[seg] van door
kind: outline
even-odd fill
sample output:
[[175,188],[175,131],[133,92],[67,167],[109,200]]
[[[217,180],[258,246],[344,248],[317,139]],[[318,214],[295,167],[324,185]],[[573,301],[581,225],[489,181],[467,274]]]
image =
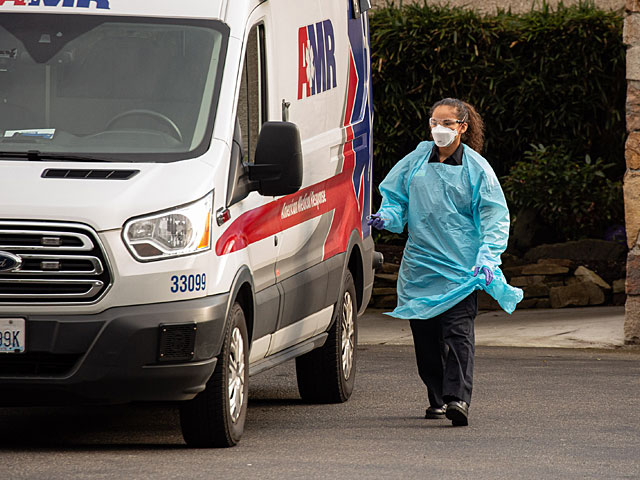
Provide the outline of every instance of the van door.
[[303,189],[285,198],[281,214],[283,230],[280,236],[280,250],[276,267],[277,279],[283,293],[282,314],[269,353],[273,353],[325,330],[330,323],[341,280],[344,258],[331,248],[327,249],[328,241],[333,238],[344,207],[349,204],[347,175],[342,183],[335,173],[340,173],[346,134],[343,128],[349,48],[347,36],[347,0],[343,2],[271,2],[273,26],[273,43],[277,45],[278,56],[268,58],[279,76],[279,81],[272,85],[274,95],[289,105],[289,120],[300,127],[304,157]]
[[[245,234],[250,235],[261,229],[268,229],[270,233],[260,240],[249,243],[247,248],[253,276],[257,314],[252,337],[254,342],[252,348],[250,362],[256,361],[265,356],[270,340],[270,334],[275,331],[280,307],[280,294],[276,283],[275,264],[279,248],[276,235],[280,228],[279,215],[273,214],[269,204],[274,201],[274,197],[262,197],[256,192],[252,192],[247,199],[240,202],[241,210],[235,217],[239,216],[243,212],[248,213],[247,222],[244,226]],[[266,62],[267,48],[265,41],[265,6],[255,10],[246,40],[244,62],[240,82],[240,90],[237,110],[236,133],[234,137],[235,148],[241,148],[243,161],[253,164],[261,125],[269,119],[269,104]]]

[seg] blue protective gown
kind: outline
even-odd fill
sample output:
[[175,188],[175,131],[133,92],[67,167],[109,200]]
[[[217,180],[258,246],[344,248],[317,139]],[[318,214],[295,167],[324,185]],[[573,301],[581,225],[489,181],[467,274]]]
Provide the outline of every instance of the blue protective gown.
[[[379,186],[383,199],[379,212],[385,221],[385,229],[400,234],[408,223],[409,234],[400,269],[398,281],[398,303],[396,309],[387,315],[404,319],[428,319],[446,311],[476,290],[485,289],[507,313],[512,313],[523,296],[522,290],[508,285],[500,267],[500,255],[506,250],[509,232],[509,211],[497,177],[486,160],[471,148],[463,145],[462,166],[428,162],[434,142],[421,142],[415,150],[397,163]],[[494,273],[494,281],[488,287],[483,274],[473,277],[473,266],[488,266]]]

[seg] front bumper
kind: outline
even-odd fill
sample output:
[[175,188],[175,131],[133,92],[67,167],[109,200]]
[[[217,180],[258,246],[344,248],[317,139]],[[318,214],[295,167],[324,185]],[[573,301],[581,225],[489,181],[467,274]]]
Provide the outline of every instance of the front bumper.
[[[229,296],[225,294],[187,301],[113,308],[96,315],[18,315],[26,320],[26,352],[22,354],[0,354],[0,405],[46,405],[64,403],[125,403],[135,401],[179,401],[191,399],[204,388],[216,365],[216,357],[221,349]],[[159,361],[160,325],[191,323],[196,326],[193,356],[189,361],[171,363]]]

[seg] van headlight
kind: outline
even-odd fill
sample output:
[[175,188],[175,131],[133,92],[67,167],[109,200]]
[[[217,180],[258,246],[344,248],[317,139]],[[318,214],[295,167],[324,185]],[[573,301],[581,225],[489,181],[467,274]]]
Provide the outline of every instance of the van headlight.
[[158,213],[129,220],[124,226],[123,239],[132,254],[137,260],[144,261],[164,259],[205,251],[211,249],[211,231],[213,196],[212,191],[203,198],[193,203]]

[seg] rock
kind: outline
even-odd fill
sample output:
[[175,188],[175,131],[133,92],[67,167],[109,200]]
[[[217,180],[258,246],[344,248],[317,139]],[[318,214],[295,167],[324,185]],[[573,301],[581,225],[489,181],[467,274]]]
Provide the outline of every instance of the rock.
[[392,263],[384,262],[380,270],[381,273],[390,274],[397,274],[399,271],[400,266],[401,265]]
[[[636,76],[633,72],[627,72],[627,89],[626,112],[626,126],[628,132],[640,131],[640,82],[634,80],[633,77]],[[636,74],[639,66],[634,63],[634,59],[640,54],[637,47],[635,49],[629,48],[627,54],[627,67],[635,67]],[[632,11],[638,11],[635,6],[638,2],[638,0],[627,0],[626,4],[628,9]],[[631,5],[635,5],[629,9]]]
[[526,299],[534,298],[539,297],[549,297],[550,287],[545,284],[540,284],[536,285],[527,286],[523,287],[524,297]]
[[527,265],[522,268],[522,275],[561,275],[569,273],[569,268],[564,266],[552,264],[537,263],[535,264]]
[[530,276],[524,276],[512,277],[509,282],[511,286],[519,287],[523,287],[533,285],[543,284],[546,278],[545,276],[541,275],[534,275]]
[[610,283],[614,280],[625,276],[627,249],[625,245],[615,242],[596,239],[586,239],[562,243],[541,245],[530,250],[523,257],[529,263],[535,263],[542,259],[564,259],[571,260],[574,264],[585,266],[600,275],[605,281]]
[[377,297],[379,296],[392,295],[396,295],[397,291],[396,292],[396,288],[390,287],[381,287],[377,288],[373,288],[372,295]]
[[600,260],[617,261],[624,260],[627,251],[624,245],[614,242],[609,242],[605,240],[593,239],[586,239],[569,242],[541,245],[530,250],[524,255],[524,259],[530,262],[536,262],[541,259],[548,258],[561,258],[574,261],[583,259],[592,260]]
[[613,294],[616,294],[625,293],[625,279],[618,279],[613,282]]
[[574,276],[584,281],[589,281],[597,285],[601,288],[605,290],[611,290],[611,286],[600,277],[599,275],[583,266],[579,266],[575,271]]
[[542,264],[548,264],[557,265],[570,268],[573,266],[573,261],[569,259],[549,258],[540,258],[537,263]]
[[[625,22],[623,33],[623,42],[627,45],[640,45],[640,19],[638,15],[629,15]],[[626,150],[633,149],[633,144],[637,144],[637,140],[634,142],[632,133],[627,140],[626,146]],[[626,67],[632,71],[637,69],[630,65]],[[628,6],[630,2],[626,2]],[[632,76],[627,78],[632,79]],[[640,80],[635,78],[634,78],[636,80]]]
[[579,286],[580,285],[569,285],[562,287],[554,287],[550,289],[550,301],[552,308],[562,308],[568,306],[585,306],[589,304],[589,295],[587,291]]
[[551,303],[549,298],[539,298],[538,300],[537,298],[536,308],[547,309],[551,308]]
[[397,297],[394,295],[388,295],[386,296],[382,296],[374,298],[374,302],[372,306],[376,308],[389,309],[394,309],[397,304]]
[[567,278],[566,277],[564,284],[566,286],[574,285],[577,284],[582,283],[583,280],[578,277],[572,276]]
[[396,274],[375,274],[374,281],[376,287],[381,287],[390,286],[395,287],[397,283],[398,275]]
[[626,5],[626,9],[630,12],[640,12],[640,1],[638,0],[626,0],[625,5]]
[[524,309],[535,308],[537,304],[538,299],[534,298],[530,299],[525,299],[518,303],[517,306],[518,309]]
[[501,308],[497,301],[483,290],[478,291],[478,310],[497,310],[501,309]]
[[623,293],[613,293],[611,301],[611,305],[616,306],[624,306],[626,302],[626,295]]
[[624,335],[626,344],[640,345],[640,297],[634,295],[628,297],[625,307],[625,312]]
[[522,265],[518,266],[501,267],[503,274],[504,272],[505,277],[509,279],[510,278],[520,276],[522,275],[522,269],[525,267]]
[[628,295],[640,295],[640,255],[637,248],[634,248],[629,254],[627,259],[626,282],[625,290]]
[[376,251],[382,253],[384,257],[384,263],[396,264],[400,264],[402,257],[404,249],[404,245],[397,245],[391,244],[377,243],[375,247]]
[[[625,224],[628,249],[634,249],[637,245],[639,239],[640,227],[640,173],[636,170],[627,170],[623,179],[624,187],[623,191],[624,195],[625,211]],[[640,54],[640,47],[635,47],[635,51]]]
[[517,306],[517,309],[530,308],[551,308],[550,302],[549,298],[530,298],[522,300]]
[[507,253],[503,253],[501,256],[501,260],[503,269],[504,272],[504,268],[511,267],[519,266],[527,263],[519,257],[515,255]]
[[590,299],[589,301],[589,305],[602,305],[605,301],[605,295],[603,291],[599,286],[594,283],[590,282],[583,282],[583,284],[588,291]]
[[593,282],[583,281],[560,287],[552,287],[550,290],[550,302],[552,308],[562,308],[568,306],[576,306],[599,305],[605,302],[605,296],[603,291]]

